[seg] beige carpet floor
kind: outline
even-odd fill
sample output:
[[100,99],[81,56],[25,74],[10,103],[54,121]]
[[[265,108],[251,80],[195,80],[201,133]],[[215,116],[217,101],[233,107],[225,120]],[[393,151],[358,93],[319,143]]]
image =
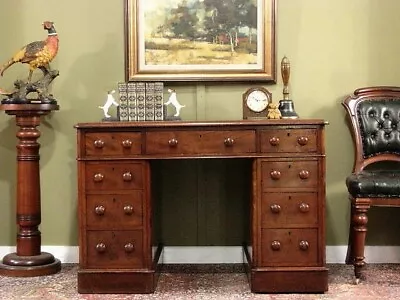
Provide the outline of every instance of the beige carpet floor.
[[20,278],[0,276],[0,299],[9,300],[35,299],[48,300],[71,299],[85,299],[89,300],[104,299],[112,300],[117,299],[166,299],[170,300],[191,299],[206,300],[221,299],[280,299],[284,300],[301,299],[333,299],[348,300],[355,299],[359,300],[376,299],[400,299],[400,264],[377,264],[367,265],[364,280],[356,286],[353,280],[353,267],[342,264],[329,265],[329,290],[324,294],[254,294],[250,292],[247,279],[244,273],[236,271],[228,272],[178,272],[166,271],[161,274],[155,294],[143,295],[81,294],[77,294],[77,272],[78,266],[74,264],[63,264],[61,272],[50,276]]

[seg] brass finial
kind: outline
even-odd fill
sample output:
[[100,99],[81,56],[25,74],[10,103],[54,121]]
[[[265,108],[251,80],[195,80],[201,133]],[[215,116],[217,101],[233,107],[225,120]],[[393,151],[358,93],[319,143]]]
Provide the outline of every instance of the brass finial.
[[294,108],[294,104],[289,95],[289,88],[288,83],[289,85],[290,69],[290,63],[287,57],[285,56],[284,56],[281,62],[281,73],[284,87],[283,88],[283,99],[279,101],[279,109],[281,113],[283,119],[293,119],[298,118],[298,116]]
[[281,73],[284,86],[283,89],[283,100],[289,100],[289,88],[288,86],[290,74],[290,62],[286,56],[284,56],[281,62]]

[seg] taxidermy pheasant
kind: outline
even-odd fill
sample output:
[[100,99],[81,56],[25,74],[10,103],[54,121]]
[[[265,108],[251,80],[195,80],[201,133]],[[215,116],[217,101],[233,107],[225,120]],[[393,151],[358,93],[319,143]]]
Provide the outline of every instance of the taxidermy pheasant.
[[37,41],[30,43],[21,49],[6,63],[0,68],[0,75],[3,76],[4,71],[14,64],[20,62],[20,63],[29,64],[29,73],[28,82],[30,82],[32,77],[33,71],[38,68],[45,74],[49,73],[50,69],[49,63],[53,60],[56,55],[58,51],[59,43],[58,35],[54,27],[53,22],[47,21],[43,23],[43,28],[48,31],[48,36],[46,40],[41,41]]

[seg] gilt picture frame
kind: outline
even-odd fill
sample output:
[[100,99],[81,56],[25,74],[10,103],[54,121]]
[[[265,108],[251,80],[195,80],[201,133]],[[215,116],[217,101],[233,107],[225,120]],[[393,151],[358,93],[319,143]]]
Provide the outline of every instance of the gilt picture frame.
[[275,23],[276,7],[275,0],[125,0],[125,49],[126,81],[133,81],[242,81],[255,81],[276,83]]

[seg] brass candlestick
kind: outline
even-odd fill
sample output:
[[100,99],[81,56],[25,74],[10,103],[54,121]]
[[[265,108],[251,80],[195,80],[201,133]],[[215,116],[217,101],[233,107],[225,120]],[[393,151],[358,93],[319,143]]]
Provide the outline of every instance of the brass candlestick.
[[283,99],[279,101],[279,109],[281,113],[283,119],[289,119],[287,118],[294,119],[295,119],[299,117],[295,111],[293,102],[289,97],[289,89],[288,85],[290,76],[290,63],[287,57],[285,56],[284,56],[281,62],[281,73],[284,86],[283,89]]

